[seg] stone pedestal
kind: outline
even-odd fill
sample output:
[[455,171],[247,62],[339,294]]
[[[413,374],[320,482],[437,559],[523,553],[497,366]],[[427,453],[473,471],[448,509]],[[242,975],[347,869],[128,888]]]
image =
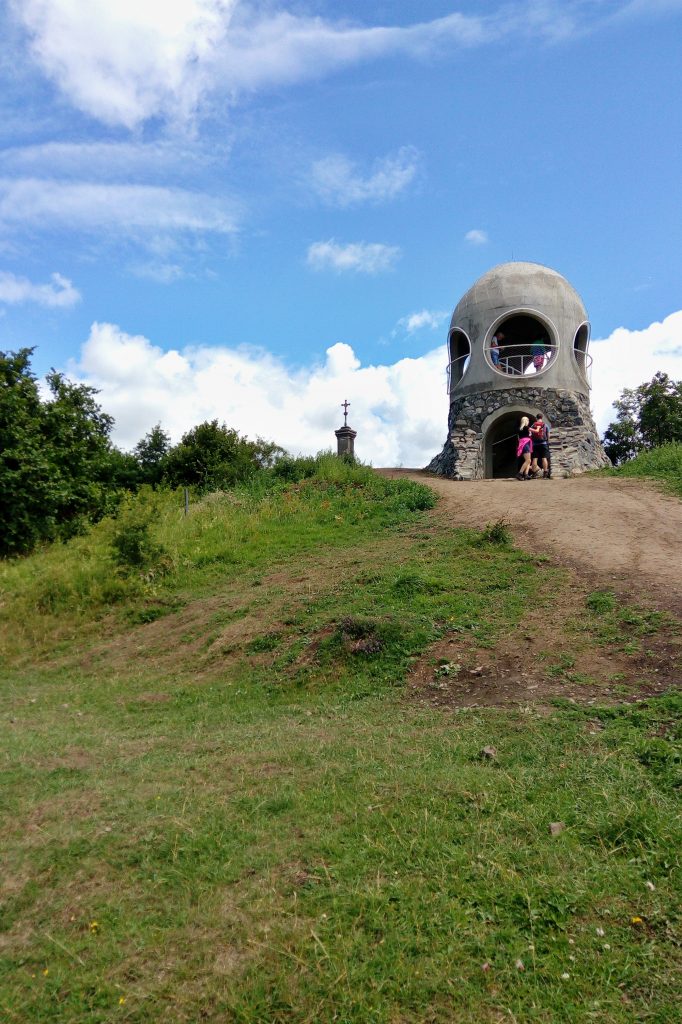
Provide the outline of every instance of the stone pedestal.
[[354,459],[354,441],[358,433],[346,424],[342,427],[336,430],[335,433],[337,440],[337,456],[348,456]]

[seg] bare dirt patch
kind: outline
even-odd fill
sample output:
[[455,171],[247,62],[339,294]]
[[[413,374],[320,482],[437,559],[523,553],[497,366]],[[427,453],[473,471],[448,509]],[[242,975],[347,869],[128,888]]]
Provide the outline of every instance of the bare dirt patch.
[[[444,639],[432,647],[413,667],[408,680],[409,699],[438,706],[462,708],[542,705],[560,697],[580,704],[628,702],[662,693],[674,686],[678,678],[672,663],[673,655],[665,645],[654,655],[629,657],[621,652],[577,651],[567,643],[553,645],[551,658],[542,660],[527,649],[525,636],[520,635],[521,650],[514,637],[504,637],[491,649],[474,648],[459,639]],[[561,658],[570,650],[571,669],[561,670]]]
[[395,477],[406,476],[431,487],[441,497],[440,512],[455,526],[482,528],[488,523],[503,519],[509,524],[520,547],[552,557],[562,564],[575,567],[596,586],[609,587],[621,595],[679,615],[682,608],[682,502],[661,492],[646,482],[612,477],[583,477],[522,482],[514,480],[493,480],[457,482],[412,470],[380,470],[383,474]]

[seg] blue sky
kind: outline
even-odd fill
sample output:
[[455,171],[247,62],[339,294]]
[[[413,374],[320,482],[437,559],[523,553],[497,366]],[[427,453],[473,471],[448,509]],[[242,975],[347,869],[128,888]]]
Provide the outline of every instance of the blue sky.
[[332,441],[339,403],[348,396],[362,454],[376,462],[422,462],[442,444],[448,411],[443,379],[447,317],[463,292],[490,266],[513,258],[543,262],[562,272],[582,295],[592,320],[596,413],[602,425],[613,397],[662,369],[682,377],[682,177],[679,166],[682,113],[682,0],[521,0],[497,5],[445,0],[260,0],[11,0],[0,8],[0,349],[36,344],[35,368],[42,373],[53,365],[100,388],[102,405],[116,417],[118,443],[131,445],[159,419],[174,435],[210,415],[248,433],[273,437],[296,450],[314,450]]

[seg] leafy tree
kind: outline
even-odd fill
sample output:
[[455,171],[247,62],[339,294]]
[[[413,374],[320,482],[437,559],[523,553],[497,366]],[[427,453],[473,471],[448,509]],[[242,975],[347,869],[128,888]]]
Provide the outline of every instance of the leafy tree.
[[136,445],[133,453],[139,468],[141,482],[150,484],[155,488],[163,481],[165,462],[171,447],[169,434],[163,430],[160,424],[156,424]]
[[65,536],[76,532],[84,520],[101,517],[111,506],[108,492],[112,482],[113,468],[112,447],[109,436],[114,422],[111,416],[103,412],[95,399],[96,390],[91,387],[70,382],[61,374],[53,370],[47,376],[47,383],[53,397],[43,405],[42,435],[50,456],[51,467],[56,487],[55,515],[60,535]]
[[16,352],[0,352],[0,495],[0,555],[11,554],[31,549],[41,538],[55,535],[56,523],[54,514],[56,489],[51,470],[50,456],[43,442],[41,431],[43,412],[37,382],[30,369],[32,349],[24,348]]
[[242,437],[234,430],[215,420],[205,422],[193,428],[182,437],[181,442],[169,451],[164,464],[164,479],[172,486],[195,486],[202,490],[224,489],[253,476],[258,469],[271,465],[284,451],[273,443],[258,439],[254,442]]
[[637,390],[639,398],[639,427],[646,447],[658,447],[669,442],[682,442],[682,381],[672,381],[665,372],[658,372],[650,382],[641,386]]
[[41,397],[37,381],[29,366],[33,349],[25,348],[15,353],[0,351],[0,491],[3,497],[0,507],[0,557],[30,551],[38,542],[72,535],[87,521],[101,517],[117,500],[117,476],[126,457],[112,447],[109,437],[113,423],[112,418],[101,411],[92,388],[71,382],[54,370],[46,376],[50,397],[45,401]]
[[632,458],[641,450],[642,444],[636,421],[624,418],[611,423],[605,432],[603,440],[605,452],[611,460],[614,465],[618,465]]
[[645,383],[634,389],[624,389],[620,397],[614,404],[617,411],[617,420],[609,424],[604,436],[604,445],[606,453],[616,465],[633,457],[640,451],[657,447],[670,442],[682,442],[682,381],[674,382],[665,372],[657,372],[650,382]]

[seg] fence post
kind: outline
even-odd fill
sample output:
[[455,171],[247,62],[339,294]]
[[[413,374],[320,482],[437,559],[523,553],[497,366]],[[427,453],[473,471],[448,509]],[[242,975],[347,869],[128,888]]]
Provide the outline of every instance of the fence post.
[[189,511],[189,488],[183,488],[184,494],[184,515],[187,516]]

